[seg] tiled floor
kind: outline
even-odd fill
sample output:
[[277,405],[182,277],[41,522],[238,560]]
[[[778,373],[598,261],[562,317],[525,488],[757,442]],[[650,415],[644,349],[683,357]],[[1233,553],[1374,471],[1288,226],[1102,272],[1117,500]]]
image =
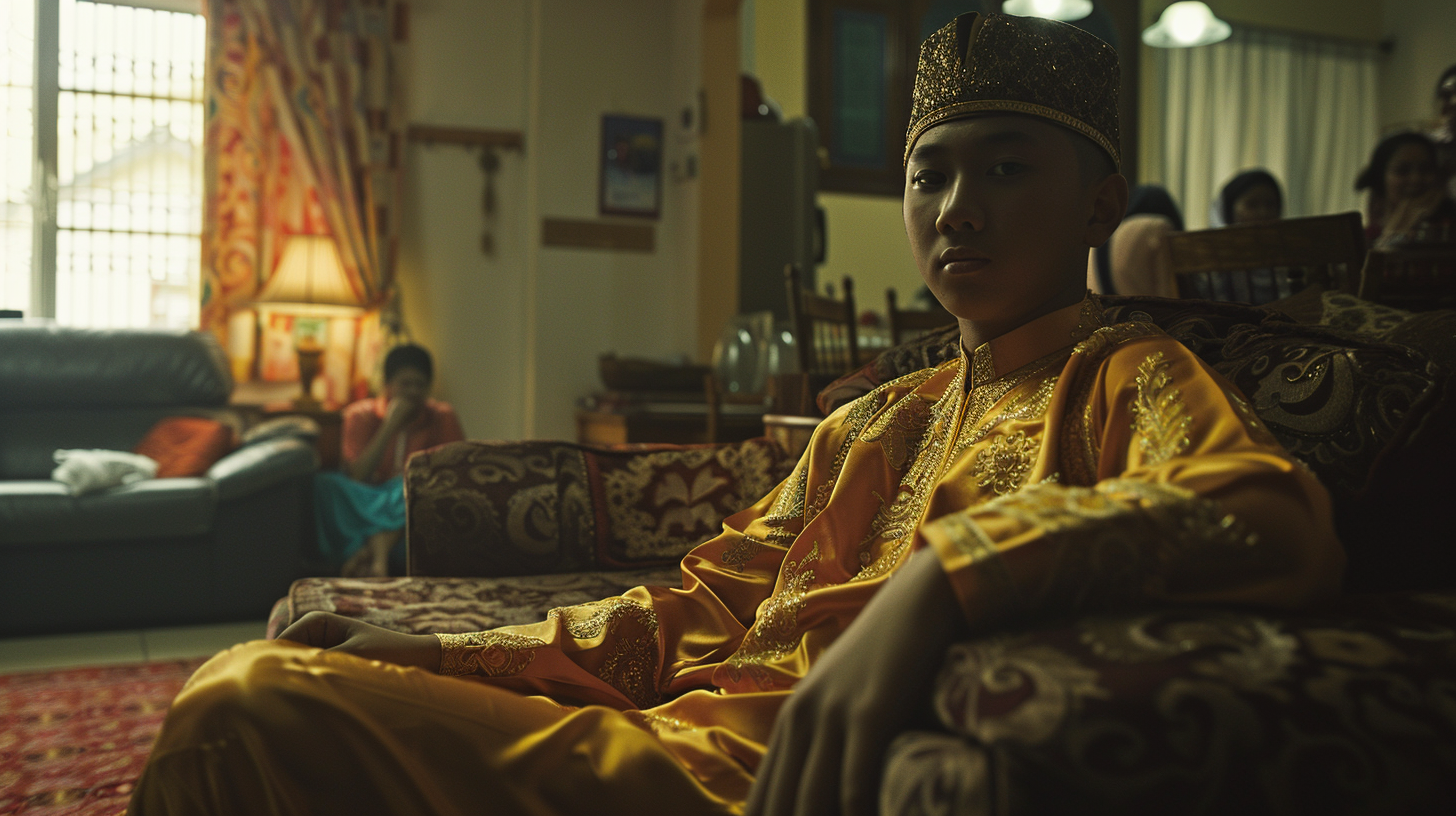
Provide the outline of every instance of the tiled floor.
[[58,668],[177,659],[211,655],[234,644],[264,637],[265,623],[259,621],[169,628],[17,638],[0,640],[0,674],[45,670]]

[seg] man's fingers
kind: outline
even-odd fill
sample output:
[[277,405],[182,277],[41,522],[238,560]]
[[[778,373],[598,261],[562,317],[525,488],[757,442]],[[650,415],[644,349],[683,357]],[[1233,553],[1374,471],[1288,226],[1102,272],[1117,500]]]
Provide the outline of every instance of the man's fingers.
[[279,634],[278,639],[291,641],[314,647],[324,646],[328,636],[329,618],[327,614],[319,612],[310,612],[284,630]]

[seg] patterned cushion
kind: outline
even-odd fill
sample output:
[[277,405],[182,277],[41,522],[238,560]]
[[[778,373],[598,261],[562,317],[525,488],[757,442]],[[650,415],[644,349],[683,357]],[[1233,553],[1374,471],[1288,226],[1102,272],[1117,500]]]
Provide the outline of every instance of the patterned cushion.
[[933,695],[939,721],[960,739],[925,733],[906,734],[894,746],[887,764],[881,811],[896,816],[923,813],[1238,813],[1242,814],[1427,813],[1437,803],[1456,800],[1456,594],[1414,594],[1354,597],[1326,610],[1292,615],[1225,610],[1176,610],[1086,617],[1063,627],[978,640],[953,647]]
[[722,519],[755,502],[786,477],[795,462],[785,451],[764,437],[726,445],[632,445],[608,448],[551,442],[462,442],[443,445],[410,458],[406,479],[411,575],[494,576],[574,572],[596,568],[639,568],[674,565],[689,549],[720,532]]
[[306,578],[294,582],[284,605],[281,601],[270,618],[267,638],[275,638],[283,629],[310,611],[332,612],[410,634],[476,632],[500,626],[540,622],[552,608],[589,602],[617,595],[637,585],[682,585],[680,569],[668,569],[600,572],[504,578]]

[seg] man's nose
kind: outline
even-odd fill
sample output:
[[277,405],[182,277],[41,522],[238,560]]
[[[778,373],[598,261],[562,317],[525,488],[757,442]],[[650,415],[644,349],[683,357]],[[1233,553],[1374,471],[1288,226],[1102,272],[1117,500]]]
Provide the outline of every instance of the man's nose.
[[977,232],[984,228],[985,212],[970,184],[956,183],[949,190],[943,202],[937,224],[937,231],[944,235],[956,232]]

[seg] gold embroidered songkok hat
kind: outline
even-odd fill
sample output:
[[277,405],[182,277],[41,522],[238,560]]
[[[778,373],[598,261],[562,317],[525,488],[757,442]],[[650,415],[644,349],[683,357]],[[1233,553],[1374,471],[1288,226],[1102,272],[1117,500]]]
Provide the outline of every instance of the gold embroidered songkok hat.
[[1071,129],[1093,141],[1109,155],[1115,167],[1120,167],[1118,109],[1120,77],[1116,51],[1102,40],[1074,26],[1046,19],[996,14],[982,15],[974,12],[961,15],[929,37],[921,46],[904,157],[906,162],[917,139],[930,127],[950,120],[983,113],[1014,113],[1039,117]]

